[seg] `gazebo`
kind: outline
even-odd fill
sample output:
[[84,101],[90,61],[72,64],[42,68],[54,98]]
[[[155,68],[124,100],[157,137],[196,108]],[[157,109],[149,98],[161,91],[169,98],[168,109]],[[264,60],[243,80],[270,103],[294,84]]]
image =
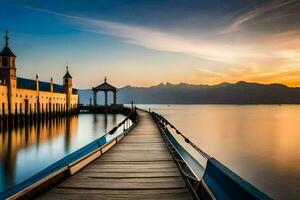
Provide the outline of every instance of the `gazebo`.
[[113,104],[116,104],[117,102],[117,93],[118,89],[117,88],[113,86],[108,83],[107,82],[106,76],[104,81],[105,82],[99,85],[100,86],[94,87],[92,88],[93,92],[94,102],[93,100],[94,106],[97,106],[97,93],[100,91],[104,92],[105,96],[105,106],[108,106],[108,100],[107,96],[108,92],[113,92]]

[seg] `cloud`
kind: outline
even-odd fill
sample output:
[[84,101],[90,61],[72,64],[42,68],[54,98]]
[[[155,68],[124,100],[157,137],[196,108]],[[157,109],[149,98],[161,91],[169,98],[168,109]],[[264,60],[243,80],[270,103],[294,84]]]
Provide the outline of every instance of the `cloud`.
[[[173,31],[173,32],[131,24],[127,24],[85,17],[54,12],[43,9],[31,7],[25,7],[34,11],[41,12],[61,17],[69,20],[78,26],[81,30],[95,33],[108,35],[116,37],[122,41],[131,44],[154,50],[185,54],[194,57],[200,58],[206,62],[199,61],[199,65],[205,63],[206,66],[197,69],[201,74],[213,81],[215,77],[218,80],[233,80],[237,79],[252,80],[269,80],[273,79],[279,80],[279,76],[286,77],[291,77],[293,72],[298,74],[300,63],[300,47],[299,30],[281,32],[262,36],[256,38],[252,36],[244,35],[243,32],[234,32],[255,19],[259,18],[266,13],[269,13],[288,5],[292,4],[295,0],[290,0],[284,1],[278,0],[258,7],[238,17],[228,28],[226,34],[216,37],[216,33],[210,32],[203,34],[199,34],[195,37],[187,37]],[[214,71],[210,69],[220,67],[221,70]],[[292,66],[288,69],[283,69],[282,66]],[[225,36],[230,35],[229,39]],[[242,34],[242,40],[239,34]]]
[[227,74],[214,71],[203,68],[197,68],[197,72],[198,71],[202,74],[209,76],[218,77],[227,77]]
[[[253,9],[245,13],[238,17],[227,27],[223,30],[223,33],[227,33],[234,32],[240,30],[241,26],[246,25],[251,22],[259,20],[259,18],[263,16],[264,15],[270,14],[273,12],[286,6],[297,2],[297,0],[274,0],[272,1],[256,7]],[[281,11],[280,16],[276,15],[275,16],[267,17],[268,20],[284,17],[289,15],[289,13],[287,13],[283,14],[283,11]]]
[[30,7],[26,7],[27,9],[50,14],[70,19],[81,27],[82,30],[102,34],[104,34],[121,38],[124,42],[141,46],[150,49],[178,53],[183,53],[192,56],[207,60],[223,63],[239,65],[243,65],[242,59],[246,58],[261,57],[269,56],[264,53],[256,50],[254,52],[248,45],[248,47],[240,45],[231,45],[230,43],[222,42],[209,38],[204,38],[200,36],[197,38],[189,38],[178,35],[176,33],[164,32],[160,30],[130,24],[126,24],[83,17],[58,13],[43,9]]

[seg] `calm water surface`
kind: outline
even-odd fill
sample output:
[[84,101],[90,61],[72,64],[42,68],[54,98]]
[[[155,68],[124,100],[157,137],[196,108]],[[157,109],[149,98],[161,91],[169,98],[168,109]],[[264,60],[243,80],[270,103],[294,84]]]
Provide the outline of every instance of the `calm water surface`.
[[280,106],[276,105],[140,105],[140,107],[146,108],[150,108],[164,116],[195,143],[195,144],[220,161],[245,179],[276,199],[300,199],[300,106],[296,105],[284,105]]
[[111,114],[105,115],[99,115],[83,114],[78,116],[67,119],[58,119],[41,123],[35,125],[19,127],[8,131],[1,130],[0,135],[0,192],[19,183],[28,178],[60,159],[92,141],[102,136],[125,118],[125,115],[115,115]]

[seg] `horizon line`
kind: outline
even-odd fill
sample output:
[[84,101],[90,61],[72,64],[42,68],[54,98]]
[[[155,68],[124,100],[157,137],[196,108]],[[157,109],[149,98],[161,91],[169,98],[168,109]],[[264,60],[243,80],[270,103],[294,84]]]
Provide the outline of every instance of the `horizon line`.
[[[265,83],[255,82],[240,80],[241,81],[233,82],[228,82],[226,81],[215,84],[209,84],[201,83],[197,84],[182,82],[179,83],[163,82],[153,85],[147,86],[140,86],[126,85],[118,88],[118,89],[122,89],[126,87],[143,88],[147,88],[156,87],[162,85],[171,85],[175,86],[183,84],[193,86],[209,86],[211,87],[220,85],[224,84],[235,85],[239,83],[257,84],[262,85],[280,85],[284,86],[288,88],[300,88],[300,86],[291,86],[281,83],[275,83],[277,82],[269,83]],[[76,89],[83,90],[90,90],[93,88],[86,88],[80,89],[82,88],[78,88]]]

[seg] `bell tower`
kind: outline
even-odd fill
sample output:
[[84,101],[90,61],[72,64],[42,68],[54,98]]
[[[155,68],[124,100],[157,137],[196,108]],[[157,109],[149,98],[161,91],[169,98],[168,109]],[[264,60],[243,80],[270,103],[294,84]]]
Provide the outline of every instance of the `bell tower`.
[[5,46],[1,52],[0,53],[0,78],[1,84],[8,85],[9,79],[16,79],[16,61],[15,63],[16,57],[9,47],[8,42],[9,39],[7,30],[6,29],[5,38]]
[[9,115],[10,113],[11,115],[14,110],[14,101],[16,90],[17,85],[16,78],[16,65],[15,60],[16,62],[16,57],[12,51],[10,50],[8,42],[9,38],[8,36],[8,32],[6,29],[5,36],[5,45],[3,49],[0,53],[0,84],[8,86],[7,87],[8,108]]
[[72,77],[69,72],[69,68],[70,67],[66,66],[66,73],[63,78],[63,81],[66,94],[66,107],[67,111],[70,111],[71,109],[71,104],[72,88]]

